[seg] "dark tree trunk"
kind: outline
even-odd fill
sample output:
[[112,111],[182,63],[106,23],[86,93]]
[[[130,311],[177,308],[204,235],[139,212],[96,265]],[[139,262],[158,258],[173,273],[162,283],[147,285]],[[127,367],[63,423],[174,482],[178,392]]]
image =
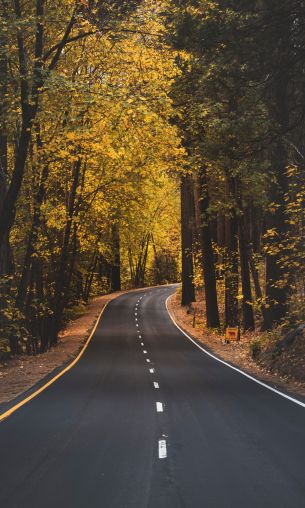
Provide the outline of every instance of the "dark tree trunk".
[[[75,268],[76,261],[78,250],[78,245],[77,226],[74,221],[73,226],[72,240],[71,241],[72,245],[70,249],[71,251],[67,264],[67,277],[65,285],[65,292],[63,302],[63,308],[67,308],[69,304],[71,299],[70,289],[71,290],[72,281]],[[74,301],[76,296],[74,292]]]
[[[7,48],[7,40],[3,30],[0,34],[0,211],[3,207],[7,191],[8,153],[7,120],[9,114],[8,109],[7,95],[8,87],[8,71]],[[9,239],[9,233],[7,230],[3,235],[3,240],[0,244],[0,275],[1,279],[0,288],[0,324],[2,329],[5,324],[5,320],[3,311],[7,306],[7,301],[11,288],[10,278],[6,277],[13,273],[13,259]],[[9,337],[11,354],[17,354],[19,351],[18,337]],[[3,8],[6,7],[6,2],[3,2]],[[6,15],[2,12],[1,16]]]
[[242,304],[243,322],[244,330],[255,330],[255,323],[253,307],[253,303],[250,272],[249,259],[249,234],[246,229],[246,224],[249,230],[249,223],[247,219],[249,216],[248,210],[244,211],[242,191],[242,184],[240,176],[235,176],[235,182],[236,202],[238,209],[238,229],[239,247],[240,265],[242,289]]
[[[7,191],[7,178],[8,152],[7,141],[8,143],[7,132],[8,102],[7,103],[8,78],[7,42],[4,33],[0,33],[0,210],[4,204],[5,198]],[[3,241],[0,247],[0,275],[10,275],[13,269],[12,256],[9,241],[9,235],[7,230],[3,237]]]
[[[43,81],[42,74],[43,32],[44,0],[36,0],[36,10],[37,22],[35,38],[35,60],[33,72],[33,79],[31,93],[30,90],[30,83],[28,79],[28,67],[26,53],[22,34],[21,30],[17,30],[17,41],[19,65],[21,98],[22,120],[21,132],[18,139],[12,176],[9,186],[3,201],[0,205],[0,247],[5,242],[14,221],[16,203],[18,198],[23,179],[25,167],[31,135],[31,131],[38,108],[38,100]],[[22,14],[19,0],[14,0],[15,15],[18,20],[22,20]]]
[[84,295],[83,297],[85,302],[88,302],[90,295],[91,289],[99,258],[99,254],[97,249],[94,253],[92,262],[91,263],[86,279],[85,287],[84,291]]
[[[238,264],[238,224],[235,207],[233,204],[230,208],[230,214],[226,219],[226,247],[225,262],[226,266],[225,271],[225,322],[226,326],[236,326],[239,324],[238,313],[238,285],[239,281]],[[234,199],[235,193],[235,182],[233,177],[229,176],[227,178],[227,197],[229,200]]]
[[108,291],[112,290],[111,289],[111,266],[109,262],[101,255],[99,255],[98,260],[97,277],[101,282],[103,278],[106,278]]
[[[31,267],[31,263],[32,255],[35,250],[35,244],[37,240],[38,236],[38,232],[40,223],[40,218],[41,206],[44,200],[46,191],[45,186],[49,173],[49,169],[47,165],[43,168],[39,187],[37,193],[34,198],[34,211],[31,229],[29,234],[27,247],[21,278],[19,284],[18,291],[16,299],[16,305],[22,310],[25,299],[29,278],[29,274]],[[41,142],[39,147],[41,149]]]
[[121,291],[121,268],[120,245],[120,237],[119,228],[118,224],[114,223],[111,230],[112,239],[113,257],[113,262],[111,268],[111,291]]
[[253,307],[253,302],[251,286],[250,271],[249,265],[248,250],[248,241],[246,237],[245,228],[244,216],[240,216],[239,219],[238,229],[239,233],[239,241],[240,263],[241,275],[242,289],[243,299],[242,301],[243,319],[244,330],[255,330],[255,325]]
[[154,240],[153,235],[151,236],[154,254],[155,264],[155,273],[154,275],[155,281],[154,281],[156,285],[160,285],[162,282],[162,270],[160,266],[159,259],[156,247]]
[[255,290],[256,299],[260,302],[261,302],[261,310],[263,321],[262,326],[262,330],[266,330],[266,319],[267,319],[265,306],[263,303],[263,292],[261,288],[259,277],[259,273],[255,263],[252,247],[249,244],[248,249],[248,256],[250,269],[252,277]]
[[211,229],[209,217],[209,197],[206,174],[206,170],[203,166],[200,171],[199,179],[200,195],[199,203],[200,215],[200,233],[202,249],[202,259],[204,283],[206,308],[206,323],[208,328],[219,328],[220,324],[218,306],[217,290],[215,268],[213,248],[211,234]]
[[69,253],[69,247],[73,220],[75,209],[76,194],[79,181],[81,163],[81,159],[78,159],[73,165],[72,180],[67,209],[67,217],[61,253],[61,257],[55,285],[52,324],[50,332],[49,345],[53,345],[57,343],[58,333],[61,327],[64,310],[64,298],[66,293],[67,277],[68,275],[67,268]]
[[147,263],[148,250],[151,239],[151,234],[148,232],[142,240],[140,250],[137,261],[135,270],[133,272],[134,275],[133,280],[133,287],[143,287],[145,282],[146,265]]
[[[268,240],[268,252],[266,256],[266,301],[268,305],[266,312],[266,320],[265,325],[267,329],[270,329],[284,318],[288,310],[289,282],[288,266],[284,267],[278,254],[278,244],[285,245],[285,236],[288,230],[286,220],[285,194],[288,190],[288,184],[286,178],[286,157],[284,145],[280,145],[277,150],[277,167],[281,167],[277,179],[277,184],[272,184],[272,191],[271,202],[276,203],[275,211],[267,217],[267,228],[276,232],[276,236]],[[281,249],[283,255],[285,249]],[[273,243],[275,243],[275,247],[273,250]]]
[[181,226],[182,248],[182,299],[181,301],[182,305],[188,305],[195,301],[195,293],[193,279],[194,275],[193,260],[193,226],[194,214],[193,191],[193,187],[191,178],[188,174],[181,178]]
[[[293,79],[290,67],[292,35],[294,29],[292,18],[285,20],[281,20],[278,26],[279,30],[276,40],[277,49],[275,54],[274,71],[274,77],[272,85],[267,93],[267,97],[270,114],[276,126],[276,141],[272,147],[272,167],[270,178],[272,182],[270,186],[270,203],[274,203],[273,210],[267,217],[267,230],[274,229],[275,235],[269,242],[266,258],[266,300],[267,304],[265,324],[268,330],[281,322],[287,316],[290,280],[289,266],[281,264],[281,256],[290,255],[285,246],[287,233],[289,229],[286,212],[285,196],[289,189],[286,168],[289,162],[287,151],[287,142],[285,138],[290,128],[290,113],[291,109],[290,98],[290,83]],[[278,245],[282,245],[281,254],[278,254]],[[276,245],[273,250],[273,240]]]

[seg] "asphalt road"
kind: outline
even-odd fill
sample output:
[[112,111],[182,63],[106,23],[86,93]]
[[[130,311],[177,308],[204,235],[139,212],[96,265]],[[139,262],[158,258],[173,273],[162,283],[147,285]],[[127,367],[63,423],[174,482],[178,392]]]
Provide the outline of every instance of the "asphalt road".
[[175,327],[166,312],[165,301],[173,289],[168,287],[123,295],[109,304],[89,346],[79,363],[51,386],[0,424],[0,504],[1,508],[205,508],[305,508],[305,409],[257,384],[204,354]]

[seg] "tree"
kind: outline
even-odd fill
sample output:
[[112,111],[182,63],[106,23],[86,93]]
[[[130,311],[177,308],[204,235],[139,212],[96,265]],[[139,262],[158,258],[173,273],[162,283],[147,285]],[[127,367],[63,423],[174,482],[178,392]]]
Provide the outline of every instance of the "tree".
[[182,299],[181,301],[182,305],[188,305],[195,301],[195,293],[193,279],[194,275],[193,258],[193,227],[194,215],[193,192],[193,188],[190,175],[185,175],[181,177],[181,227],[182,249]]

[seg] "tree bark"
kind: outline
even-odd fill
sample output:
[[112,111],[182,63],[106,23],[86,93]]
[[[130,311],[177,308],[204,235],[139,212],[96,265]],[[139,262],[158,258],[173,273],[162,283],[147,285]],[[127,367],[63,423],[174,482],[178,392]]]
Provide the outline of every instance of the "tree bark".
[[[7,40],[4,32],[0,30],[0,209],[3,207],[7,190],[8,151],[7,122],[7,118],[9,113],[8,108],[7,96],[8,88],[8,71],[7,48]],[[2,243],[0,246],[0,275],[10,275],[13,269],[12,254],[9,241],[9,236],[8,232],[5,232]]]
[[181,227],[182,249],[182,297],[181,302],[183,306],[188,305],[195,301],[195,292],[193,278],[194,278],[193,255],[193,227],[192,223],[194,219],[194,208],[192,195],[193,195],[191,176],[187,175],[181,177]]
[[202,259],[206,309],[206,324],[208,328],[219,328],[220,326],[217,291],[214,255],[212,242],[211,231],[209,216],[209,196],[207,182],[206,171],[205,167],[201,167],[199,177],[200,199],[199,198],[200,220],[200,233],[202,249]]
[[113,255],[113,260],[111,268],[111,291],[121,291],[121,268],[120,245],[120,238],[119,227],[117,223],[113,223],[111,230],[112,241]]
[[[277,233],[269,242],[266,258],[266,328],[270,329],[280,323],[287,316],[290,288],[290,277],[289,268],[281,263],[281,257],[278,253],[278,245],[285,245],[281,250],[283,254],[289,254],[285,248],[286,236],[289,230],[286,211],[285,196],[288,192],[289,188],[286,168],[289,162],[285,137],[289,131],[290,125],[290,84],[294,77],[290,75],[292,68],[288,65],[291,55],[291,39],[294,28],[290,18],[279,24],[279,31],[276,42],[277,47],[273,71],[275,76],[272,82],[272,87],[267,93],[267,97],[270,114],[276,126],[276,140],[271,149],[273,166],[270,177],[272,183],[270,187],[270,203],[274,204],[273,209],[267,216],[267,229],[273,229]],[[276,245],[273,250],[273,241]]]
[[240,216],[239,219],[238,229],[239,233],[239,241],[240,263],[241,274],[242,290],[243,298],[242,302],[243,318],[243,325],[245,330],[255,330],[255,324],[253,308],[253,302],[251,284],[249,263],[248,252],[248,241],[246,237],[245,230],[244,216]]
[[[238,313],[238,285],[239,281],[238,264],[238,223],[234,203],[230,208],[230,215],[226,219],[226,243],[225,266],[226,264],[225,273],[225,322],[226,326],[236,326],[239,324]],[[234,178],[228,174],[226,184],[226,192],[228,201],[235,198],[235,183]]]
[[73,164],[72,175],[72,180],[67,209],[67,217],[62,247],[59,267],[56,279],[54,294],[52,325],[50,332],[49,345],[53,345],[57,343],[57,336],[62,324],[62,319],[64,311],[64,299],[66,291],[67,277],[67,267],[69,251],[69,246],[72,226],[75,209],[76,196],[81,166],[81,159],[80,158]]

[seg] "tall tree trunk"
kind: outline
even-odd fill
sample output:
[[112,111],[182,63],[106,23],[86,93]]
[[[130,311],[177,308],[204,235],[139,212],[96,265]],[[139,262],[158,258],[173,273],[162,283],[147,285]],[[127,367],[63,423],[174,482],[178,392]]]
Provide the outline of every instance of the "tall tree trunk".
[[[238,285],[239,281],[238,264],[238,223],[236,215],[236,210],[234,204],[230,208],[230,214],[226,219],[226,247],[225,262],[226,266],[225,271],[225,322],[226,326],[236,326],[239,324],[238,313]],[[235,182],[233,176],[227,175],[226,188],[227,199],[230,200],[234,199],[235,195]]]
[[113,260],[111,268],[111,291],[121,291],[121,267],[120,244],[120,237],[119,226],[117,223],[113,223],[111,230],[113,255]]
[[[272,192],[271,201],[276,204],[274,212],[269,214],[267,222],[268,229],[273,229],[277,234],[268,241],[268,252],[266,256],[266,301],[268,305],[267,311],[266,328],[270,329],[284,318],[288,310],[287,303],[289,292],[289,275],[287,272],[287,266],[285,267],[281,264],[278,253],[278,244],[285,245],[285,236],[288,230],[286,220],[287,220],[285,202],[285,195],[288,190],[288,184],[285,175],[286,171],[285,167],[287,162],[285,149],[282,142],[278,144],[275,164],[278,169],[277,183],[272,184]],[[273,243],[275,243],[275,249],[273,249]]]
[[136,287],[144,287],[146,268],[148,254],[148,250],[151,239],[151,232],[145,234],[144,238],[141,241],[140,250],[136,264],[136,267],[134,271],[133,286]]
[[53,345],[57,343],[58,333],[61,327],[64,310],[64,299],[66,291],[67,277],[67,266],[69,254],[69,248],[71,232],[75,209],[76,196],[80,173],[81,165],[81,159],[79,158],[73,165],[72,176],[72,180],[67,209],[67,218],[65,228],[62,248],[60,262],[55,284],[52,323],[49,340],[49,345]]
[[243,319],[244,330],[255,330],[255,325],[253,307],[253,302],[251,284],[249,263],[248,252],[248,241],[246,237],[245,230],[244,216],[240,216],[238,221],[239,243],[240,263],[241,275],[242,289],[243,299],[242,301]]
[[88,302],[93,281],[99,259],[99,253],[97,247],[93,255],[93,258],[90,265],[87,275],[84,289],[83,294],[83,298],[85,302]]
[[219,328],[220,326],[217,292],[215,266],[209,216],[209,196],[207,182],[206,171],[205,167],[201,167],[199,177],[200,197],[199,201],[200,217],[200,233],[202,249],[202,259],[204,283],[206,308],[206,323],[208,328]]
[[[7,97],[8,85],[8,79],[7,40],[4,30],[0,30],[0,210],[3,208],[7,191],[8,165],[8,147],[7,124],[8,113],[9,114]],[[13,273],[13,259],[9,239],[9,232],[5,231],[3,235],[3,240],[0,244],[0,276],[1,280],[0,287],[0,324],[2,328],[5,324],[3,311],[7,306],[7,300],[11,287],[10,279],[7,277]],[[10,349],[12,354],[17,354],[19,351],[18,339],[14,336],[9,337],[10,343]],[[3,2],[3,11],[1,14],[1,20],[6,17],[5,12],[7,6],[6,2]]]
[[153,235],[151,235],[151,238],[153,247],[155,264],[155,283],[156,285],[160,285],[162,282],[162,271],[160,266],[158,254]]
[[[42,73],[43,64],[42,60],[43,46],[43,37],[44,27],[43,23],[44,9],[44,0],[36,0],[36,10],[37,22],[35,38],[35,47],[33,77],[32,87],[30,92],[30,83],[28,77],[28,64],[22,31],[17,29],[17,42],[19,65],[21,98],[22,122],[21,130],[16,149],[14,165],[11,181],[3,201],[0,205],[0,248],[5,241],[14,221],[15,209],[23,179],[33,123],[37,113],[38,107],[38,99],[43,82]],[[14,0],[14,6],[16,18],[18,22],[22,21],[23,17],[19,0]]]
[[[7,48],[7,42],[5,32],[0,30],[0,210],[4,203],[7,189],[8,150],[7,123],[8,113],[9,115],[7,98],[8,86],[8,71]],[[13,268],[12,257],[9,240],[9,234],[7,230],[3,237],[3,241],[0,247],[0,275],[7,275],[11,274]]]
[[238,229],[239,247],[240,265],[242,289],[242,293],[243,297],[242,301],[243,325],[245,330],[255,330],[255,323],[253,307],[253,303],[250,272],[249,259],[249,238],[246,229],[246,219],[250,215],[244,211],[242,191],[242,182],[240,176],[235,176],[235,182],[236,202],[238,209]]
[[252,246],[248,244],[248,256],[250,269],[252,277],[255,290],[256,299],[260,302],[261,306],[261,312],[263,320],[262,325],[262,330],[266,330],[267,329],[266,322],[267,318],[265,306],[263,302],[263,291],[262,291],[260,282],[259,277],[259,272],[256,266],[254,258]]
[[193,227],[194,213],[192,181],[190,175],[184,175],[181,179],[181,227],[182,249],[182,299],[181,301],[182,305],[189,305],[190,303],[195,301],[195,292],[193,279],[194,275],[193,258]]
[[[285,137],[289,131],[290,124],[289,111],[291,107],[289,93],[290,81],[293,79],[291,75],[290,57],[291,40],[293,28],[291,19],[281,25],[276,58],[277,58],[275,71],[276,75],[272,83],[272,88],[269,92],[268,103],[271,116],[277,126],[276,141],[272,148],[272,160],[273,166],[270,177],[271,182],[270,189],[270,203],[274,203],[273,209],[267,217],[267,230],[274,229],[275,234],[269,243],[266,258],[266,301],[268,305],[266,312],[266,328],[270,329],[281,322],[288,312],[288,304],[290,280],[289,268],[282,265],[278,250],[278,245],[285,245],[285,238],[289,228],[287,219],[285,197],[289,190],[288,179],[286,169],[288,162],[287,146]],[[281,249],[283,255],[289,255],[285,247]],[[273,250],[273,241],[276,245]]]
[[[278,254],[278,244],[285,245],[285,237],[287,230],[285,207],[285,193],[288,188],[288,184],[286,188],[285,176],[284,147],[278,146],[278,165],[280,165],[283,175],[278,175],[278,183],[272,185],[272,194],[271,201],[276,204],[276,208],[274,212],[268,216],[267,226],[269,230],[275,230],[275,236],[268,240],[268,252],[266,255],[266,301],[268,305],[266,313],[266,328],[270,329],[284,318],[288,309],[287,304],[289,293],[289,275],[287,265],[285,268],[281,263],[280,257]],[[275,243],[275,248],[272,247]]]
[[[16,305],[22,310],[25,299],[29,277],[29,273],[31,268],[31,262],[32,256],[35,251],[35,244],[37,240],[40,222],[41,207],[43,203],[45,196],[46,190],[45,185],[48,177],[49,171],[48,164],[43,167],[41,178],[39,185],[38,190],[34,198],[34,211],[31,229],[29,234],[27,248],[23,266],[21,278],[19,284],[18,291],[16,299]],[[41,148],[41,143],[39,143],[39,148]]]

